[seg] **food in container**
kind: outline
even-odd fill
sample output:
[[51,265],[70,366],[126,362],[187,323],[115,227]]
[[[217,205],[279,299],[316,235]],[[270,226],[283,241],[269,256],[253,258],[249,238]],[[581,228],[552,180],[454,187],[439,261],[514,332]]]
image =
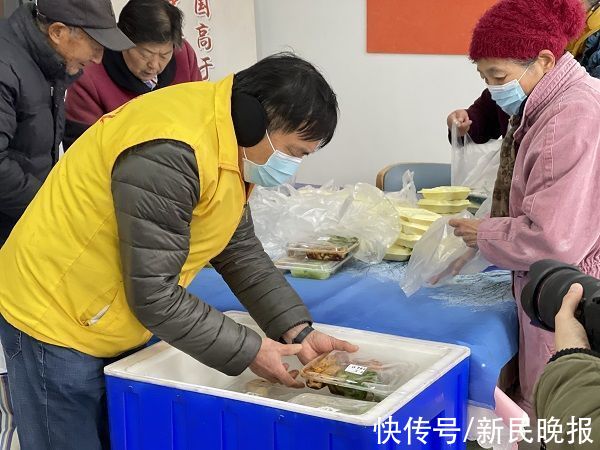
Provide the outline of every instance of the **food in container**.
[[420,240],[422,236],[420,235],[411,235],[400,232],[398,239],[396,240],[395,245],[406,247],[411,249],[414,248],[415,244]]
[[315,389],[320,389],[327,386],[331,393],[356,400],[379,401],[386,397],[411,378],[418,372],[418,368],[414,363],[404,362],[385,363],[364,353],[350,353],[342,351],[333,351],[327,354],[322,355],[309,363],[301,370],[300,375],[307,380],[306,386]]
[[277,400],[286,401],[298,396],[301,390],[273,383],[261,378],[257,378],[249,381],[243,380],[238,380],[223,389],[244,394]]
[[292,242],[287,245],[287,254],[291,257],[308,257],[306,258],[326,261],[340,261],[352,254],[357,250],[359,244],[358,239],[353,237],[349,238],[338,236],[322,236],[315,238],[296,242]]
[[441,186],[435,188],[423,189],[418,192],[426,199],[447,201],[450,200],[465,200],[472,190],[468,187],[462,186]]
[[277,260],[274,263],[277,268],[290,271],[292,276],[296,277],[318,279],[327,279],[341,267],[346,262],[352,257],[348,256],[341,261],[329,261],[315,260],[304,257],[284,257]]
[[291,403],[306,406],[329,412],[337,412],[345,414],[360,415],[367,412],[378,403],[352,399],[336,396],[335,397],[311,393],[304,393],[293,398],[288,402]]
[[398,212],[401,220],[407,222],[416,224],[429,226],[442,216],[441,215],[424,209],[418,208],[405,208],[401,207],[403,208],[398,208]]
[[402,227],[402,231],[406,234],[413,235],[422,235],[428,230],[430,225],[422,225],[408,222],[401,220],[400,223]]
[[393,261],[406,261],[409,259],[413,249],[407,247],[396,245],[394,244],[388,248],[387,252],[383,259]]
[[440,214],[452,214],[460,212],[470,207],[471,203],[467,200],[440,200],[422,199],[418,201],[418,205],[423,208]]

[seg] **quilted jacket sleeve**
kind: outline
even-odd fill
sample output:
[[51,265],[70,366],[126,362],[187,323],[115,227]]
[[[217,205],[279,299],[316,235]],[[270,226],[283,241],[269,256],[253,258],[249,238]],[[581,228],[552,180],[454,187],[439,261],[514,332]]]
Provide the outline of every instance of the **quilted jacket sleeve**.
[[238,375],[253,361],[261,345],[261,338],[257,333],[238,324],[179,286],[179,274],[189,252],[190,224],[193,210],[199,200],[200,189],[197,164],[193,152],[185,144],[174,141],[153,141],[130,149],[119,158],[112,173],[112,191],[118,228],[123,276],[127,298],[131,309],[141,323],[157,336],[203,363],[229,375]]
[[250,209],[247,205],[242,220],[230,242],[221,254],[211,260],[211,263],[222,276],[230,288],[268,337],[277,341],[287,331],[297,325],[304,323],[312,323],[312,319],[305,305],[266,253],[255,233]]
[[17,128],[16,104],[20,89],[20,84],[12,68],[5,64],[0,62],[0,213],[16,220],[20,217],[41,186],[41,181],[30,173],[26,173],[19,163],[14,150],[10,148],[10,143],[13,138]]

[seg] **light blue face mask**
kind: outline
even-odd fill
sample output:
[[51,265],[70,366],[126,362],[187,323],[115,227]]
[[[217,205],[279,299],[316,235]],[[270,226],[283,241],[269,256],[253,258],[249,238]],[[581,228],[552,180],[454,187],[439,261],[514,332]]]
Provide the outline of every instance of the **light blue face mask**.
[[275,187],[286,183],[295,175],[302,161],[302,158],[293,157],[275,149],[267,131],[266,136],[272,148],[273,153],[266,162],[262,165],[257,164],[247,159],[244,148],[243,168],[244,174],[244,180],[249,183],[256,184],[265,187]]
[[487,85],[487,86],[492,98],[503,111],[512,116],[519,113],[522,103],[527,97],[520,83],[520,81],[528,70],[530,66],[528,66],[519,79],[515,79],[503,85],[497,86]]

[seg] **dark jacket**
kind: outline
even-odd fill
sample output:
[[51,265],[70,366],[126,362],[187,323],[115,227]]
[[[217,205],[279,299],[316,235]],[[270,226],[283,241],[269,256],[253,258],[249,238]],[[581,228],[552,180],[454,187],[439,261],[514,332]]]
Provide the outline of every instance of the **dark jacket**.
[[[467,110],[469,117],[472,122],[468,133],[472,140],[477,144],[482,144],[494,139],[498,139],[505,136],[508,128],[508,123],[509,117],[493,100],[489,91],[485,89],[480,96]],[[449,139],[451,142],[450,129],[449,131]]]
[[[236,323],[190,293],[178,284],[180,272],[189,252],[190,222],[201,193],[197,164],[193,150],[185,144],[177,141],[164,140],[148,142],[128,150],[119,157],[113,169],[111,186],[117,222],[124,284],[129,306],[139,321],[155,335],[204,363],[229,375],[238,375],[253,361],[261,345],[261,339],[257,333]],[[288,330],[301,323],[310,323],[312,319],[304,304],[265,252],[255,233],[249,208],[247,205],[242,220],[228,245],[211,263],[222,276],[230,288],[268,337],[277,340]]]
[[[548,421],[553,418],[559,421],[562,426],[562,443],[558,443],[554,440],[545,443],[547,450],[586,449],[600,449],[600,359],[597,354],[584,349],[569,349],[558,353],[554,356],[544,370],[537,384],[535,398],[537,418]],[[577,428],[579,428],[579,419],[589,419],[589,423],[582,422],[581,427],[592,430],[588,438],[594,442],[587,442],[579,444],[580,433],[568,435],[573,416]],[[573,438],[574,442],[569,443]]]
[[[112,51],[107,49],[104,53],[102,64],[94,65],[86,68],[85,72],[68,90],[66,102],[66,129],[63,144],[66,149],[88,128],[103,115],[121,106],[133,98],[152,91],[149,87],[131,73],[126,64],[121,52]],[[163,71],[158,77],[158,83],[154,90],[164,87],[185,82],[197,81],[201,79],[195,52],[187,41],[183,41],[182,47],[174,52],[173,56]]]
[[64,98],[66,86],[72,79],[66,75],[64,60],[52,49],[43,33],[38,29],[33,16],[33,7],[31,3],[20,7],[9,19],[0,21],[0,247],[5,241],[13,227],[36,193],[58,158],[59,147],[64,129]]

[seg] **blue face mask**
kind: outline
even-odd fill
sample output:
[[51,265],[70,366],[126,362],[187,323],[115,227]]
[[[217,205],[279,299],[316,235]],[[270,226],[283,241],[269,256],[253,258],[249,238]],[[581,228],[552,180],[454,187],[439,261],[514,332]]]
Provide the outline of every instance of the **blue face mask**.
[[281,185],[289,181],[296,173],[302,161],[302,158],[293,157],[275,149],[267,131],[266,136],[274,152],[262,166],[247,159],[244,148],[243,168],[244,174],[244,180],[249,183],[256,184],[265,187],[273,187]]
[[522,104],[527,96],[520,84],[520,81],[530,67],[529,65],[518,80],[513,80],[503,85],[497,86],[487,85],[487,86],[492,98],[503,111],[512,116],[518,114]]

